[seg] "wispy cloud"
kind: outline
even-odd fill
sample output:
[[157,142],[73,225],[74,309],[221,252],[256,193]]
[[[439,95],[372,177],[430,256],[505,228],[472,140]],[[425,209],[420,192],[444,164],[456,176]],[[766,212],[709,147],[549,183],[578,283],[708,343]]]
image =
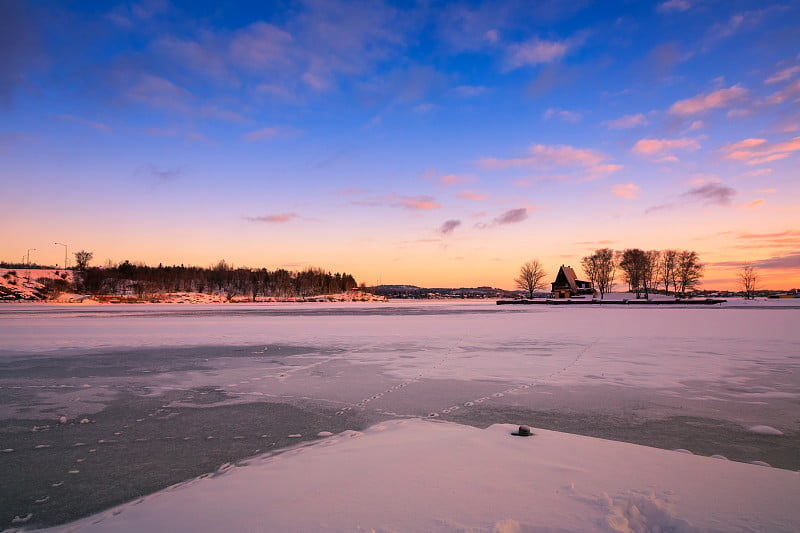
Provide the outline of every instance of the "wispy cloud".
[[800,249],[800,230],[793,229],[780,232],[766,233],[751,233],[747,232],[739,233],[736,237],[738,243],[737,248],[752,249],[775,249],[786,248],[796,250]]
[[774,256],[770,258],[761,260],[754,262],[755,266],[767,270],[787,270],[800,269],[800,251],[781,256]]
[[800,98],[800,80],[795,80],[784,88],[770,95],[766,99],[767,104],[779,104],[788,101],[797,102]]
[[618,119],[610,120],[602,122],[610,129],[627,129],[647,124],[647,119],[645,115],[641,113],[637,114],[624,116]]
[[645,214],[675,209],[681,207],[686,204],[694,204],[724,206],[731,206],[732,200],[738,194],[736,190],[723,184],[718,178],[712,177],[705,179],[696,179],[690,181],[696,183],[702,183],[694,187],[683,193],[676,199],[669,201],[650,207],[645,210]]
[[256,141],[270,139],[274,137],[278,134],[278,130],[276,128],[266,127],[246,133],[241,136],[243,140],[250,141]]
[[696,201],[706,205],[729,205],[736,194],[736,192],[733,188],[726,186],[721,183],[709,183],[704,185],[691,189],[681,195],[682,198],[691,201]]
[[736,85],[729,88],[725,88],[714,91],[710,93],[697,95],[697,96],[676,102],[670,107],[669,111],[671,114],[686,115],[706,112],[711,109],[729,107],[742,100],[748,95],[748,91],[744,88]]
[[789,80],[791,78],[800,73],[800,65],[794,66],[783,69],[777,72],[764,81],[765,84],[769,85],[778,83]]
[[543,40],[536,37],[526,42],[512,45],[507,49],[506,66],[507,70],[513,70],[525,66],[534,66],[540,64],[550,63],[559,60],[565,56],[570,49],[571,45],[568,41],[553,41]]
[[244,217],[248,220],[253,222],[270,223],[285,223],[290,221],[294,219],[301,218],[297,213],[291,212],[286,213],[274,214],[255,217]]
[[632,183],[625,184],[618,184],[611,187],[611,191],[614,195],[624,199],[629,200],[636,198],[640,192],[641,188],[637,185]]
[[687,151],[691,152],[700,149],[700,144],[696,139],[690,138],[680,138],[676,139],[641,139],[632,147],[631,151],[636,154],[647,157],[655,158],[658,162],[676,162],[680,160],[674,154],[675,151]]
[[185,113],[191,113],[190,103],[194,98],[191,92],[162,77],[146,73],[136,74],[134,79],[126,91],[126,96],[131,100],[146,104],[152,107]]
[[446,221],[442,224],[438,230],[438,232],[444,235],[448,235],[452,234],[454,230],[463,223],[459,220],[455,219],[451,219]]
[[422,179],[427,180],[434,181],[441,185],[449,187],[454,185],[473,182],[477,179],[474,176],[461,174],[456,174],[452,173],[448,174],[441,173],[432,167],[424,171],[421,175]]
[[[350,201],[350,205],[355,205],[369,207],[378,207],[385,206],[410,210],[434,210],[442,207],[433,197],[426,195],[410,196],[406,196],[393,193],[387,195],[367,197]],[[356,195],[359,193],[352,193]]]
[[583,115],[579,112],[573,111],[557,108],[549,108],[544,112],[543,117],[546,121],[554,117],[558,118],[566,122],[574,123],[578,123],[583,119]]
[[477,163],[481,168],[488,170],[499,170],[517,168],[532,168],[536,169],[558,167],[576,167],[598,174],[605,174],[619,170],[622,166],[606,163],[611,158],[606,154],[597,150],[576,148],[568,145],[548,145],[536,144],[529,147],[527,157],[504,159],[489,157],[479,159]]
[[496,217],[489,223],[479,222],[475,224],[475,227],[479,229],[486,229],[494,227],[521,223],[528,219],[528,213],[535,208],[527,207],[521,207],[508,210]]
[[480,85],[480,86],[461,85],[454,88],[453,92],[457,95],[464,98],[470,98],[479,96],[488,92],[489,91],[488,87]]
[[457,197],[461,199],[475,201],[484,201],[487,197],[486,193],[481,193],[471,190],[465,190],[457,194]]
[[527,220],[529,208],[524,207],[508,210],[493,220],[493,224],[498,225],[516,224]]
[[153,188],[175,181],[184,175],[184,171],[181,167],[167,168],[162,168],[154,164],[150,163],[134,171],[136,176],[144,176]]
[[430,210],[439,209],[441,206],[433,197],[425,195],[419,195],[421,196],[401,197],[397,203],[403,208],[411,210]]
[[742,204],[736,206],[745,209],[755,209],[760,207],[765,203],[765,199],[758,199]]
[[106,132],[106,133],[111,132],[111,127],[103,123],[96,122],[85,119],[84,118],[66,114],[56,116],[61,120],[72,122],[86,126],[96,130]]
[[721,151],[726,154],[723,156],[727,159],[742,161],[748,165],[758,165],[787,158],[797,151],[800,151],[800,136],[789,140],[777,143],[768,143],[767,140],[759,138],[750,138],[722,147]]
[[687,0],[668,0],[661,3],[655,8],[657,12],[665,13],[674,12],[682,12],[687,10],[691,8],[691,3]]

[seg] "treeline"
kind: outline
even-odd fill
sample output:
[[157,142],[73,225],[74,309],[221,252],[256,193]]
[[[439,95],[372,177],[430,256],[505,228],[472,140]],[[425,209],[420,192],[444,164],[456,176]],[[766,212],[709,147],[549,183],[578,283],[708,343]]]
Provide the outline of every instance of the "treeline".
[[696,288],[703,274],[703,266],[696,251],[687,250],[657,250],[645,251],[637,248],[618,251],[606,248],[596,250],[593,254],[583,257],[581,261],[582,268],[602,298],[613,287],[618,270],[621,271],[622,278],[628,285],[628,291],[636,293],[637,298],[648,298],[650,293],[659,292],[659,287],[663,287],[663,292],[668,295],[684,296]]
[[86,267],[76,273],[75,282],[77,292],[97,295],[104,294],[136,296],[145,299],[155,297],[162,293],[191,292],[222,295],[230,299],[236,297],[247,297],[255,302],[259,297],[270,298],[305,297],[344,292],[357,287],[356,281],[352,275],[345,273],[331,273],[319,268],[310,268],[297,272],[280,269],[272,271],[265,269],[235,268],[222,261],[210,268],[187,266],[150,266],[132,263],[127,260],[120,264],[101,267]]

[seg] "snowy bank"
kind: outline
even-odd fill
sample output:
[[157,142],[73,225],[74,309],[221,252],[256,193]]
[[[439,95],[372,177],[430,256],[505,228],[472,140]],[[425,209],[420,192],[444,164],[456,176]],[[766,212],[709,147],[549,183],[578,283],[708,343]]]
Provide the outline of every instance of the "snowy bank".
[[495,531],[505,532],[562,531],[727,531],[800,532],[800,508],[796,505],[800,487],[799,473],[536,429],[531,437],[511,436],[516,426],[498,425],[485,429],[427,420],[413,419],[381,423],[363,433],[347,432],[277,455],[254,458],[245,466],[228,468],[219,474],[202,477],[74,523],[46,530],[59,532],[220,531]]

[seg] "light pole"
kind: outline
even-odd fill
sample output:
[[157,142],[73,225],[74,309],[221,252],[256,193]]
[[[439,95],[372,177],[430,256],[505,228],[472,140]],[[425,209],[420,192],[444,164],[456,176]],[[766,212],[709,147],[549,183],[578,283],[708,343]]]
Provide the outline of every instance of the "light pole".
[[26,261],[27,271],[26,270],[27,275],[28,283],[30,283],[30,251],[36,251],[35,247],[34,249],[28,249],[26,253],[26,257],[27,257]]
[[68,252],[67,245],[59,242],[55,242],[54,244],[64,246],[65,252],[65,258],[63,268],[66,270],[68,267],[67,260],[68,256]]

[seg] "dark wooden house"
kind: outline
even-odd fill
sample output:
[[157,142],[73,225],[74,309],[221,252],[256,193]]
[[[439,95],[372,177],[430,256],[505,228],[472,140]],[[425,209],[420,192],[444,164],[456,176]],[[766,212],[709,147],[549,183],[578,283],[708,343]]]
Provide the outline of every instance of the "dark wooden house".
[[552,284],[552,291],[555,298],[567,298],[580,295],[592,295],[594,292],[593,286],[591,282],[577,279],[575,272],[572,267],[562,265],[559,270],[555,280]]

